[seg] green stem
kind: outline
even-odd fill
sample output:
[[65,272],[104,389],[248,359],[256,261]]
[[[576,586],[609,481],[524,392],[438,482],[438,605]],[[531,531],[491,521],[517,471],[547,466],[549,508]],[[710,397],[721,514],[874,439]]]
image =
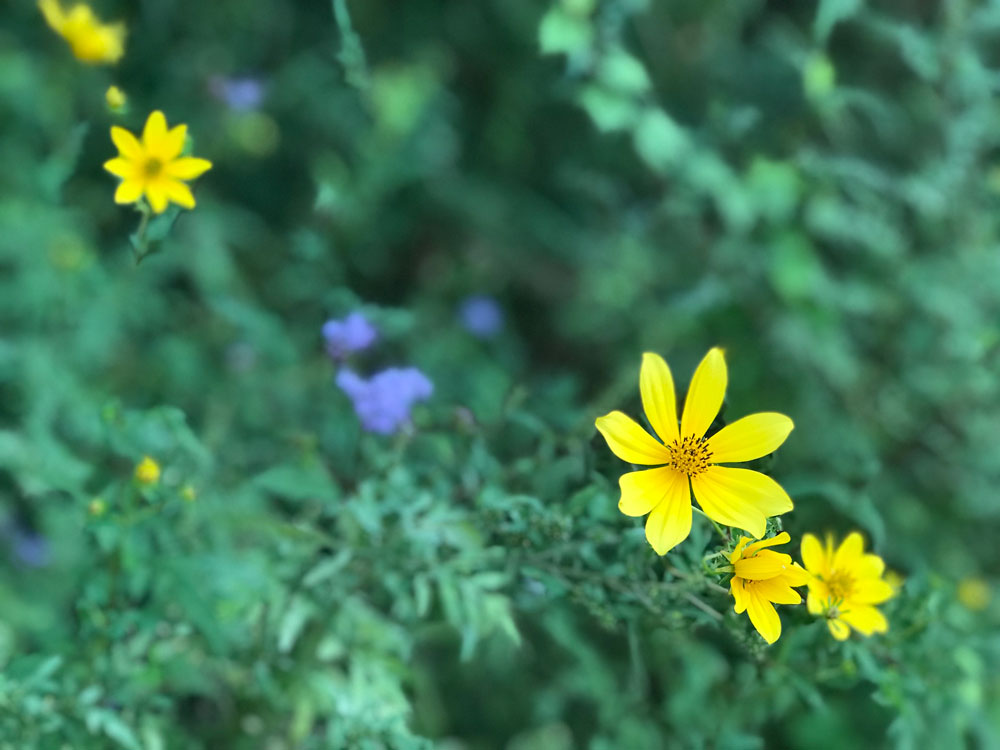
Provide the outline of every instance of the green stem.
[[699,513],[710,521],[723,540],[727,543],[731,541],[731,538],[715,520],[710,518],[705,512],[696,506],[692,506],[695,511]]

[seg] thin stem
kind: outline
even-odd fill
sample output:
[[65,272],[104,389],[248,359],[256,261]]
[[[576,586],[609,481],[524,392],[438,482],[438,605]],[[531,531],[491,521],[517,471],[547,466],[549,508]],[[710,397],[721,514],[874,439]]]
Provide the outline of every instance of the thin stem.
[[723,540],[727,543],[731,541],[731,538],[715,520],[710,518],[704,511],[697,507],[692,505],[693,510],[699,513],[710,521]]

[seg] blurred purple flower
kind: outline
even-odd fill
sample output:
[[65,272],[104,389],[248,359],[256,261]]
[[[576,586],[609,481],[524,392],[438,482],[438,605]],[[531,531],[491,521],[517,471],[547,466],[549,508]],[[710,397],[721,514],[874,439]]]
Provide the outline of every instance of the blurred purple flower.
[[50,558],[48,542],[41,534],[17,527],[11,535],[12,546],[15,558],[26,567],[36,568],[43,567],[48,564]]
[[371,432],[386,435],[396,432],[410,417],[410,410],[414,403],[427,399],[433,394],[433,383],[417,368],[389,368],[378,373],[366,380],[345,367],[337,374],[336,383],[352,401],[357,415],[364,429]]
[[375,341],[378,335],[377,329],[360,313],[354,312],[342,320],[329,320],[323,325],[322,334],[326,341],[326,347],[330,356],[337,360],[343,359],[348,354],[366,349]]
[[464,328],[475,336],[482,338],[489,338],[494,336],[502,330],[504,324],[503,313],[498,303],[494,298],[483,295],[474,295],[463,300],[459,308],[459,318]]
[[258,109],[263,100],[264,94],[264,86],[258,79],[251,77],[231,77],[215,76],[210,79],[209,85],[211,92],[234,111],[246,112]]

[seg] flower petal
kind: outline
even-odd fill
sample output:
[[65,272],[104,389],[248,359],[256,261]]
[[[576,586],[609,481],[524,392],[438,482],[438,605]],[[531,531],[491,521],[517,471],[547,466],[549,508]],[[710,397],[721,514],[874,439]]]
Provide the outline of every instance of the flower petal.
[[751,504],[766,517],[780,515],[793,509],[793,503],[782,487],[772,478],[759,472],[747,469],[732,467],[712,466],[704,473],[711,475],[712,479],[724,488],[735,500]]
[[829,561],[822,545],[817,537],[811,533],[807,533],[803,537],[801,545],[801,555],[804,566],[811,574],[821,576],[827,576],[829,572]]
[[139,200],[143,192],[143,182],[136,180],[124,180],[119,185],[115,192],[114,199],[116,203],[121,204],[133,203]]
[[793,563],[784,574],[783,578],[788,585],[794,587],[802,586],[808,584],[811,578],[808,572],[797,563]]
[[810,586],[807,597],[807,608],[810,614],[814,615],[821,615],[825,610],[826,596],[819,591],[818,587]]
[[155,110],[148,117],[142,135],[142,139],[143,145],[147,151],[159,153],[161,143],[167,134],[167,125],[165,117],[162,111]]
[[766,549],[755,556],[737,560],[734,564],[734,575],[743,579],[755,581],[769,579],[782,575],[793,564],[790,555],[774,552]]
[[873,606],[859,605],[852,604],[850,609],[842,612],[840,618],[853,628],[864,635],[869,636],[876,632],[881,633],[888,632],[888,622],[882,613]]
[[713,476],[712,470],[719,467],[712,467],[707,471],[691,477],[691,482],[696,500],[709,518],[721,524],[745,530],[756,538],[762,537],[766,531],[766,517],[753,505],[734,495]]
[[613,453],[626,462],[643,465],[654,465],[670,463],[671,457],[667,448],[650,436],[640,425],[620,411],[614,411],[595,420],[595,425],[604,437]]
[[692,512],[689,481],[687,476],[677,472],[673,472],[674,479],[663,499],[650,513],[645,526],[646,537],[656,553],[662,556],[689,536],[692,523]]
[[187,134],[187,125],[182,124],[175,127],[166,132],[156,146],[154,156],[160,159],[163,163],[167,163],[177,158],[181,153],[184,147]]
[[103,166],[105,170],[114,175],[126,179],[132,177],[136,171],[133,161],[120,157],[116,157],[105,162]]
[[864,543],[863,537],[860,533],[855,531],[850,533],[844,540],[837,549],[834,555],[831,567],[835,570],[848,569],[853,569],[855,565],[862,562]]
[[166,165],[165,170],[168,176],[178,179],[187,180],[196,178],[213,167],[209,160],[193,157],[183,157],[172,161]]
[[144,152],[141,144],[131,132],[119,126],[112,126],[111,131],[111,139],[123,157],[134,160],[143,158]]
[[781,621],[774,607],[757,589],[757,584],[751,584],[744,587],[747,598],[747,610],[751,621],[755,628],[768,643],[773,644],[781,635]]
[[741,536],[735,548],[729,555],[729,562],[734,564],[737,560],[742,558],[744,549],[753,541],[753,539],[745,536]]
[[847,624],[839,619],[828,619],[827,622],[829,629],[834,638],[840,641],[846,640],[850,634],[850,629]]
[[801,597],[789,584],[784,577],[780,577],[757,581],[754,585],[756,590],[769,601],[778,604],[788,604],[792,605],[801,603]]
[[783,443],[794,427],[792,420],[783,414],[772,412],[763,412],[744,417],[728,425],[708,439],[706,448],[712,453],[712,462],[717,463],[743,462],[756,459],[772,453]]
[[890,599],[894,595],[894,591],[891,585],[885,581],[878,579],[864,579],[855,582],[850,598],[852,604],[856,603],[866,605],[880,604]]
[[190,189],[185,183],[175,180],[164,180],[162,184],[168,200],[181,206],[187,209],[193,209],[196,204],[194,197]]
[[662,357],[654,353],[644,353],[640,375],[640,391],[644,410],[650,423],[662,441],[669,445],[679,440],[679,433],[677,417],[675,387],[670,369]]
[[153,212],[158,214],[165,211],[169,203],[165,181],[160,180],[146,186],[146,195]]
[[745,556],[748,556],[762,549],[774,546],[786,544],[790,541],[790,536],[787,532],[783,531],[773,537],[754,542],[746,547]]
[[724,398],[727,382],[727,371],[722,348],[715,347],[706,354],[693,375],[686,397],[681,422],[681,436],[701,438],[712,424],[720,409]]
[[734,609],[735,613],[739,614],[745,611],[747,607],[747,598],[745,594],[744,582],[742,578],[732,577],[730,591],[734,598]]
[[677,476],[685,476],[668,467],[662,467],[653,469],[630,472],[622,475],[619,481],[621,496],[619,503],[619,509],[623,514],[634,517],[644,516],[663,501],[672,488],[674,480]]

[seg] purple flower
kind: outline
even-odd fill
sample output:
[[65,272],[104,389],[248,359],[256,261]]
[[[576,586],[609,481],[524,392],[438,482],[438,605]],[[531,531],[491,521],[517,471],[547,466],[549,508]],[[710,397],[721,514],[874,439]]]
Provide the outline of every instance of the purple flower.
[[50,556],[48,542],[42,535],[22,528],[16,528],[11,535],[12,546],[15,558],[26,567],[34,568],[43,567],[48,564]]
[[494,336],[502,330],[504,322],[502,309],[494,298],[482,295],[468,296],[459,306],[459,318],[464,328],[475,336],[482,338],[489,338]]
[[235,111],[246,112],[258,109],[263,100],[264,94],[264,86],[259,80],[251,77],[230,77],[216,76],[210,80],[209,86],[213,94]]
[[417,368],[389,368],[378,373],[366,380],[345,367],[337,374],[336,383],[352,401],[357,415],[364,429],[371,432],[387,435],[395,432],[410,419],[410,410],[414,403],[427,399],[433,394],[433,383]]
[[322,334],[326,341],[326,348],[332,358],[340,360],[350,353],[364,350],[374,342],[378,335],[377,329],[360,313],[354,312],[342,320],[329,320],[323,325]]

